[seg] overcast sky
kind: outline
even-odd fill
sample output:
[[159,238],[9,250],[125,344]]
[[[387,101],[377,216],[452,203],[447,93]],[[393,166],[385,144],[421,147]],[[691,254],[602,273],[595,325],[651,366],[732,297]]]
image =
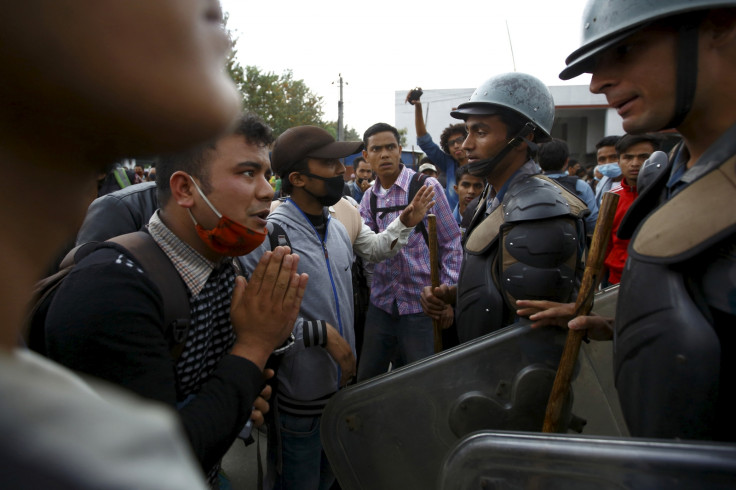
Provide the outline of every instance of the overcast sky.
[[290,68],[296,79],[303,79],[313,92],[323,97],[325,119],[337,120],[339,94],[338,75],[343,75],[344,123],[362,133],[369,125],[381,121],[394,124],[394,92],[420,86],[425,89],[458,88],[474,88],[493,75],[516,70],[537,76],[548,85],[587,84],[590,78],[588,74],[565,83],[558,78],[566,57],[579,46],[585,0],[527,0],[523,2],[494,0],[426,3],[382,0],[355,2],[338,0],[259,2],[244,0],[221,0],[223,9],[230,14],[229,26],[238,38],[238,58],[242,66],[251,65],[279,74]]

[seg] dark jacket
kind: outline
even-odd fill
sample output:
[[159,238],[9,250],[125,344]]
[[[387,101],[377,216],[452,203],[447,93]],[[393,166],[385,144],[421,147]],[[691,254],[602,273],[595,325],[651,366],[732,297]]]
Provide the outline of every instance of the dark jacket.
[[158,207],[155,182],[146,182],[127,187],[95,199],[90,205],[82,225],[78,233],[76,243],[77,245],[93,241],[103,241],[110,238],[142,229]]

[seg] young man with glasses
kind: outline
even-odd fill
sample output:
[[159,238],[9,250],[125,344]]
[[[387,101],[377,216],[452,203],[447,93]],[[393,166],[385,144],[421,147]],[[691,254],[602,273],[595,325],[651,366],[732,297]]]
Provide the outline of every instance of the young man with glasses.
[[452,124],[444,129],[440,138],[440,145],[436,144],[432,139],[431,135],[427,132],[422,113],[422,105],[420,99],[411,97],[413,90],[407,96],[406,101],[415,106],[415,125],[418,145],[431,161],[437,166],[439,171],[444,172],[446,176],[445,194],[451,209],[455,208],[460,200],[454,188],[457,183],[456,173],[458,168],[464,166],[468,160],[462,145],[467,135],[464,124]]

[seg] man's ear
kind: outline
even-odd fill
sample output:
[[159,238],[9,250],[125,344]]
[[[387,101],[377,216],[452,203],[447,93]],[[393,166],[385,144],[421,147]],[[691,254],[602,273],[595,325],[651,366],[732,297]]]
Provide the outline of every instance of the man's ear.
[[180,207],[189,208],[193,206],[194,202],[193,194],[197,192],[190,176],[186,173],[182,171],[176,171],[171,177],[169,182],[172,198]]
[[519,144],[515,149],[515,150],[520,152],[521,153],[527,154],[529,149],[529,145],[527,144],[526,140],[530,141],[536,144],[534,131],[533,133],[533,131],[526,135],[525,134],[526,141],[522,139],[521,144]]
[[454,187],[453,188],[457,194],[458,189],[458,185],[456,184],[452,186]]
[[303,176],[298,172],[291,172],[288,176],[289,181],[293,187],[303,187],[305,184]]

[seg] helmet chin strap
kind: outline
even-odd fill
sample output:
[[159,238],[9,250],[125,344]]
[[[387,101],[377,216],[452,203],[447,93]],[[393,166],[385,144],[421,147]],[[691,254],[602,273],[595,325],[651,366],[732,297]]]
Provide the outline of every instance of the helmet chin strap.
[[524,126],[506,145],[500,152],[493,157],[466,164],[468,173],[476,177],[484,178],[490,174],[501,160],[514,148],[519,146],[522,142],[526,142],[533,151],[536,151],[537,145],[524,136],[530,133],[532,133],[536,130],[536,126],[532,122],[527,122]]
[[698,29],[700,17],[699,19],[684,23],[679,27],[678,44],[678,53],[676,77],[676,92],[675,111],[672,118],[662,129],[675,128],[680,125],[691,110],[695,94],[698,66]]

